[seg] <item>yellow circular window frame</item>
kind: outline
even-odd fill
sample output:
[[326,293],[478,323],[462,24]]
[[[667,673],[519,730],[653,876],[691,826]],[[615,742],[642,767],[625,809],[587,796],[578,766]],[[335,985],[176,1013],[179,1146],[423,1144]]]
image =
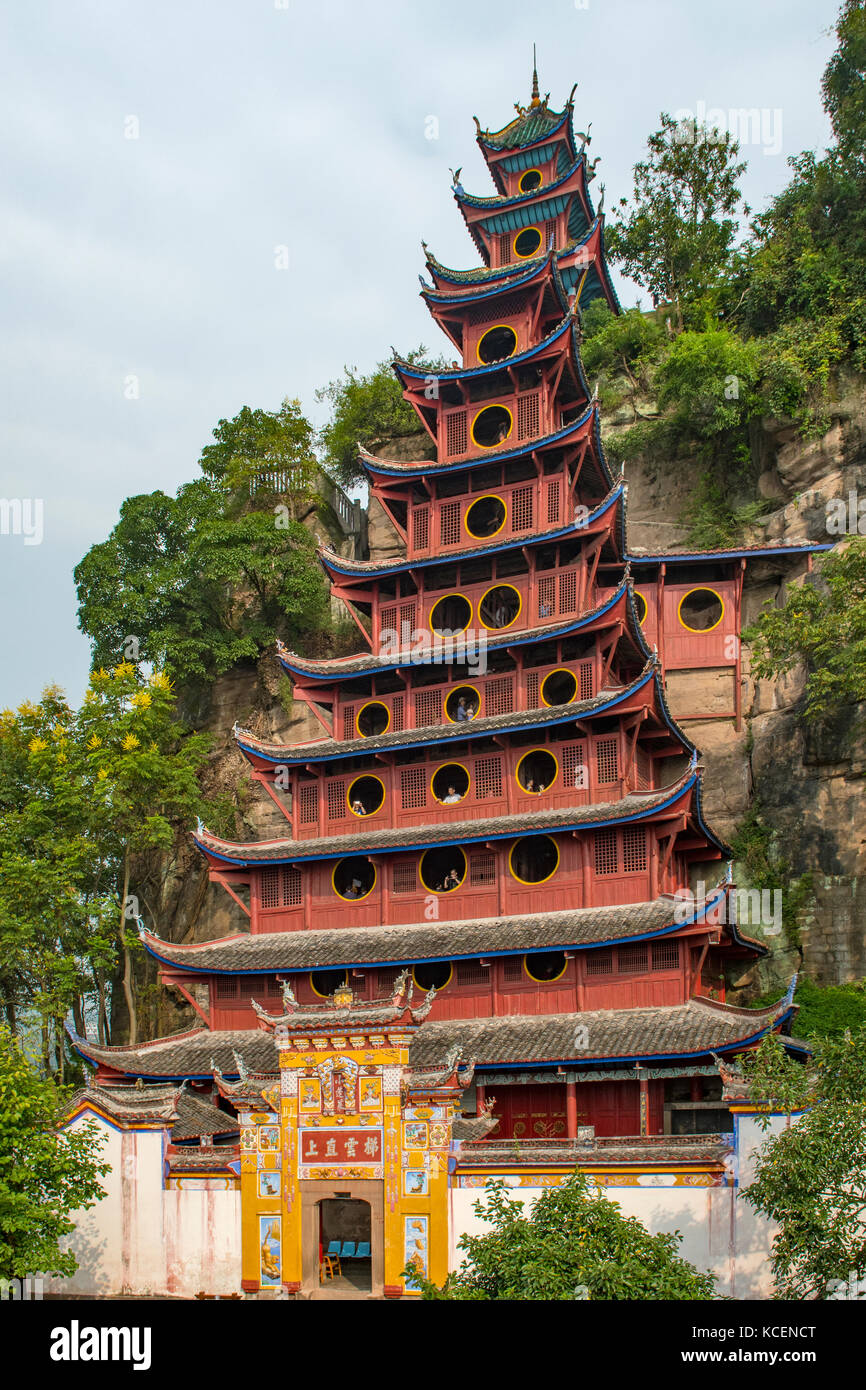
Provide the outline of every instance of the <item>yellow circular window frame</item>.
[[[359,819],[367,819],[382,809],[386,801],[387,791],[384,782],[378,775],[370,773],[364,773],[354,779],[346,791],[346,801],[349,811]],[[351,804],[352,798],[352,789],[361,781],[366,779],[377,781],[382,789],[382,799],[379,805],[373,811],[362,814],[354,811]]]
[[[723,620],[725,613],[725,602],[721,594],[709,585],[698,585],[686,592],[681,598],[677,607],[677,617],[680,624],[684,629],[697,635],[705,635],[719,626]],[[683,603],[694,593],[711,593],[719,602],[721,606],[721,612],[716,622],[707,628],[700,629],[692,628],[684,621],[681,611]]]
[[[648,611],[648,602],[644,595],[639,590],[634,590],[634,598],[639,622],[642,626],[646,618]],[[643,612],[641,613],[638,606],[641,603],[643,607]]]
[[510,437],[514,427],[514,416],[510,408],[502,403],[493,402],[485,405],[477,412],[472,421],[470,429],[470,436],[474,446],[483,449],[494,449],[505,440],[499,440],[489,445],[481,444],[475,437],[475,427],[482,414],[491,409],[503,409],[509,417],[509,428],[506,434],[505,439]]
[[[518,187],[520,192],[534,191],[537,188],[543,186],[543,175],[542,170],[536,167],[525,169],[519,178]],[[524,189],[524,181],[531,173],[535,173],[539,175],[539,182],[533,186],[531,190]]]
[[370,888],[356,898],[347,898],[336,889],[335,877],[337,869],[344,860],[339,860],[335,865],[331,875],[332,887],[334,893],[340,900],[351,903],[363,901],[372,893],[376,886],[378,875],[375,864],[372,865],[374,877]]
[[548,680],[553,676],[561,673],[570,676],[574,683],[574,694],[567,703],[573,703],[579,694],[579,684],[574,672],[567,668],[552,668],[541,680],[539,690],[540,697],[543,705],[548,708],[553,707],[551,702],[546,699],[544,695],[544,687]]
[[[444,602],[451,597],[458,597],[464,600],[467,604],[469,608],[469,618],[463,628],[456,630],[459,632],[465,632],[471,624],[473,612],[473,605],[470,599],[464,594],[459,591],[450,591],[436,599],[428,616],[428,625],[433,636],[442,636],[442,630],[433,626],[433,616],[440,603]],[[452,632],[455,631],[453,628],[448,630]]]
[[[434,768],[430,778],[430,792],[437,805],[444,806],[445,804],[443,800],[436,796],[433,785],[434,779],[441,772],[451,767],[457,767],[464,771],[466,775],[468,784],[466,790],[460,797],[460,803],[467,797],[471,788],[472,781],[469,769],[463,764],[458,761],[454,760]],[[460,804],[455,802],[448,804],[453,805]]]
[[[508,630],[519,619],[523,605],[523,598],[519,591],[513,585],[501,582],[497,582],[489,587],[481,597],[477,606],[479,624],[488,631],[499,632]],[[518,609],[511,621],[502,627],[493,627],[485,623],[481,615],[481,609],[487,596],[496,589],[510,589],[518,597]]]
[[[455,891],[464,885],[468,872],[468,859],[464,851],[458,846],[456,846],[463,859],[463,873],[458,884],[454,888],[445,890],[437,889],[428,886],[423,877],[423,872],[422,868],[424,855],[422,855],[418,863],[418,874],[419,880],[425,892],[434,894],[438,896],[447,896]],[[423,853],[430,853],[430,849]]]
[[[508,516],[508,506],[505,499],[496,494],[482,494],[472,500],[464,515],[463,522],[467,534],[474,539],[483,540],[488,540],[499,534],[507,524]],[[485,500],[493,500],[499,502],[503,508],[503,518],[496,530],[485,536],[480,536],[470,530],[468,522],[469,516],[472,510],[476,505]]]
[[[560,773],[560,765],[558,760],[548,747],[541,746],[527,750],[520,758],[514,775],[519,788],[525,795],[542,795],[549,791],[558,780]],[[556,769],[554,777],[546,788],[544,792],[529,792],[520,780],[520,769],[527,758],[539,753],[544,753],[552,759]]]
[[448,712],[448,702],[451,697],[461,691],[472,691],[475,695],[478,701],[478,713],[475,717],[479,717],[482,703],[480,692],[476,686],[463,683],[456,686],[447,694],[443,703],[443,709],[447,720],[452,723],[465,722],[473,722],[471,721],[459,721],[451,716]]
[[[326,999],[332,997],[328,994],[322,994],[316,987],[313,981],[314,974],[325,972],[313,971],[309,971],[309,983],[314,994],[319,998]],[[344,977],[344,983],[348,981],[348,971],[344,969],[342,973]],[[336,970],[332,973],[338,973]]]
[[557,872],[560,866],[561,858],[559,847],[556,841],[550,836],[540,837],[548,840],[553,844],[556,854],[556,862],[553,869],[545,878],[533,881],[523,880],[515,871],[512,860],[514,851],[521,840],[516,841],[509,852],[509,871],[514,879],[525,886],[536,887],[545,882],[549,881]]
[[[427,962],[432,965],[437,964],[443,965],[447,964],[449,968],[449,973],[448,977],[443,984],[435,986],[437,993],[446,988],[450,985],[454,977],[454,969],[453,962]],[[416,974],[417,966],[413,966],[412,971],[412,977],[415,984],[419,989],[427,990],[431,987],[423,985],[418,979]]]
[[[568,967],[568,959],[564,960],[563,968],[558,974],[547,979],[540,979],[532,974],[527,963],[529,953],[523,957],[523,968],[528,978],[535,983],[544,984],[550,984],[562,978],[566,972]],[[530,954],[546,954],[544,951]],[[556,952],[552,952],[549,954],[561,954]]]
[[374,707],[384,710],[387,716],[387,722],[385,727],[380,733],[386,733],[390,727],[392,715],[389,707],[379,700],[369,700],[364,703],[358,711],[355,721],[356,730],[360,738],[377,737],[381,735],[377,734],[365,735],[360,728],[360,718],[364,711],[369,708]]
[[[543,235],[540,227],[533,225],[522,228],[516,233],[512,243],[512,254],[519,259],[528,259],[536,256],[539,252],[543,245]],[[519,238],[529,231],[535,231],[538,235],[539,240],[536,246],[531,251],[522,253],[517,250],[517,242]]]
[[[476,358],[480,365],[490,365],[481,357],[480,348],[483,343],[488,336],[495,331],[503,329],[512,333],[514,338],[514,347],[508,357],[512,356],[517,348],[517,334],[512,324],[498,323],[489,326],[482,335],[476,346]],[[493,360],[506,360],[507,358]]]

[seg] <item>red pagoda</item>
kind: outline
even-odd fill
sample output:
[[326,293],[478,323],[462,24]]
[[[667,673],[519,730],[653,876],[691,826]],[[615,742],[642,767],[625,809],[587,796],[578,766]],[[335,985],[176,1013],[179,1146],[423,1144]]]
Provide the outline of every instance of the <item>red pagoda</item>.
[[[233,1153],[174,1144],[169,1157],[177,1172],[216,1163],[262,1172],[261,1130],[274,1129],[284,1190],[249,1196],[255,1219],[267,1219],[262,1270],[279,1270],[279,1217],[285,1221],[292,1129],[303,1129],[303,1085],[350,1058],[351,1106],[362,1106],[356,1067],[383,1068],[400,1067],[404,1171],[420,1173],[408,1135],[428,1126],[429,1176],[456,1183],[516,1164],[562,1173],[570,1168],[723,1172],[719,1132],[730,1127],[714,1054],[736,1054],[791,1018],[790,998],[757,1012],[725,1004],[725,965],[753,959],[766,948],[739,932],[730,904],[729,849],[704,820],[699,754],[667,706],[664,673],[672,667],[738,668],[740,552],[704,556],[628,556],[625,482],[604,461],[597,407],[581,368],[581,312],[598,296],[619,312],[604,258],[604,217],[589,195],[594,170],[572,130],[572,99],[557,113],[540,97],[535,73],[530,103],[501,131],[476,136],[496,193],[473,197],[455,180],[453,193],[483,263],[477,270],[449,270],[428,253],[422,295],[459,361],[437,374],[400,360],[394,370],[430,441],[430,459],[413,463],[360,454],[371,487],[403,544],[404,559],[349,560],[322,549],[324,571],[360,630],[357,656],[318,661],[281,649],[282,666],[323,731],[316,741],[274,745],[236,728],[237,744],[287,821],[283,838],[235,844],[203,830],[196,843],[238,910],[239,933],[209,943],[173,944],[144,933],[164,981],[182,991],[202,1023],[191,1032],[126,1050],[78,1043],[104,1083],[185,1081],[236,1118]],[[423,1222],[434,1258],[385,1233],[381,1286],[397,1295],[403,1258],[441,1274],[446,1210],[419,1176],[388,1205],[388,1165],[379,1152],[372,1167],[295,1170],[301,1205],[384,1182],[386,1211]],[[669,561],[714,566],[709,581],[688,574],[673,585],[678,624],[672,629]],[[407,1013],[412,985],[426,997],[402,1043],[386,1041]],[[296,1289],[309,1274],[293,1272],[285,1245],[281,1280]],[[249,1237],[250,1262],[258,1261],[258,1228]],[[258,1287],[245,1252],[244,1287]],[[404,1049],[403,1061],[383,1061],[387,1047]],[[691,897],[699,881],[717,886]]]

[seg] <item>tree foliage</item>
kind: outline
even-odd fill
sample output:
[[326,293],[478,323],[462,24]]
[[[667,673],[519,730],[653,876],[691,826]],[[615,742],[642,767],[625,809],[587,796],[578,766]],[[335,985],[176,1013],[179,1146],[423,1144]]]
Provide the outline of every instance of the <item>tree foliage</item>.
[[815,572],[802,583],[789,586],[783,605],[774,607],[768,602],[755,622],[742,635],[752,646],[751,670],[757,678],[777,677],[803,662],[807,669],[804,718],[816,723],[841,707],[866,700],[866,540],[855,538],[846,547],[818,559]]
[[74,571],[79,601],[79,626],[92,640],[94,665],[112,666],[124,657],[133,638],[139,658],[164,668],[183,683],[210,680],[243,660],[253,660],[279,637],[294,647],[320,634],[329,621],[326,587],[315,557],[316,538],[302,520],[319,504],[318,468],[312,455],[312,431],[296,402],[285,402],[278,413],[244,408],[232,421],[220,421],[200,460],[205,477],[180,487],[174,499],[160,491],[127,499],[109,539],[92,547]]
[[[344,367],[343,375],[316,392],[316,399],[330,403],[331,416],[319,436],[326,466],[341,483],[348,486],[360,480],[363,475],[358,462],[358,443],[373,451],[382,441],[418,434],[421,428],[415,411],[405,401],[392,367],[392,358],[378,362],[372,372],[360,376],[355,367]],[[432,373],[447,366],[444,358],[429,359],[422,344],[403,359],[418,367],[428,367]]]
[[717,1297],[712,1276],[700,1273],[677,1253],[679,1233],[650,1234],[636,1218],[623,1216],[619,1205],[591,1186],[585,1175],[577,1171],[557,1187],[542,1191],[529,1215],[503,1184],[487,1183],[486,1200],[474,1203],[474,1211],[492,1228],[477,1235],[464,1234],[457,1245],[466,1257],[462,1267],[440,1288],[420,1277],[411,1266],[403,1273],[422,1289],[424,1299],[481,1300],[545,1300],[568,1301],[580,1298],[611,1300],[709,1300]]
[[99,1180],[109,1169],[99,1156],[102,1139],[92,1122],[57,1130],[61,1095],[51,1080],[37,1075],[6,1026],[0,1026],[0,1276],[7,1279],[36,1274],[72,1275],[78,1266],[73,1250],[61,1250],[59,1243],[75,1229],[69,1213],[93,1206],[104,1194]]
[[806,1070],[765,1047],[747,1069],[754,1098],[788,1113],[810,1105],[805,1114],[763,1144],[757,1156],[755,1178],[742,1195],[757,1210],[780,1225],[770,1258],[778,1297],[789,1299],[825,1298],[834,1281],[866,1276],[866,1027],[846,1031],[841,1035],[815,1041],[813,1064]]
[[731,266],[739,208],[748,213],[740,195],[739,180],[747,164],[737,161],[739,146],[727,132],[709,129],[693,120],[677,122],[666,112],[660,113],[660,128],[647,139],[648,158],[634,166],[634,188],[631,206],[622,198],[618,217],[606,231],[606,248],[611,259],[659,302],[674,304],[677,328],[682,329],[687,321],[701,321],[707,310],[716,306],[722,283]]

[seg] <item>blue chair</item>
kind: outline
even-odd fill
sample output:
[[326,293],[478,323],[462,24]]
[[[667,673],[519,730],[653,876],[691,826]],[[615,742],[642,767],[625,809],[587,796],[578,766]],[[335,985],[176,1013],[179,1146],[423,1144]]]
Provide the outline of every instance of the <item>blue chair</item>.
[[340,1258],[348,1259],[349,1258],[355,1258],[356,1244],[353,1240],[352,1242],[344,1242],[340,1254]]
[[358,1242],[355,1258],[360,1259],[371,1258],[371,1247],[370,1243],[362,1242]]

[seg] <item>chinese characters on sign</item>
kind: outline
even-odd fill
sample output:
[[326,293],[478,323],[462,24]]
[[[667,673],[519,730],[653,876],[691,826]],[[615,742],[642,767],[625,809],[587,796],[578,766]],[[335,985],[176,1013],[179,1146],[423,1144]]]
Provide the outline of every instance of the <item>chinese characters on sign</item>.
[[301,1163],[332,1164],[356,1163],[377,1164],[382,1162],[382,1130],[350,1130],[328,1131],[318,1130],[314,1132],[304,1131],[301,1136]]

